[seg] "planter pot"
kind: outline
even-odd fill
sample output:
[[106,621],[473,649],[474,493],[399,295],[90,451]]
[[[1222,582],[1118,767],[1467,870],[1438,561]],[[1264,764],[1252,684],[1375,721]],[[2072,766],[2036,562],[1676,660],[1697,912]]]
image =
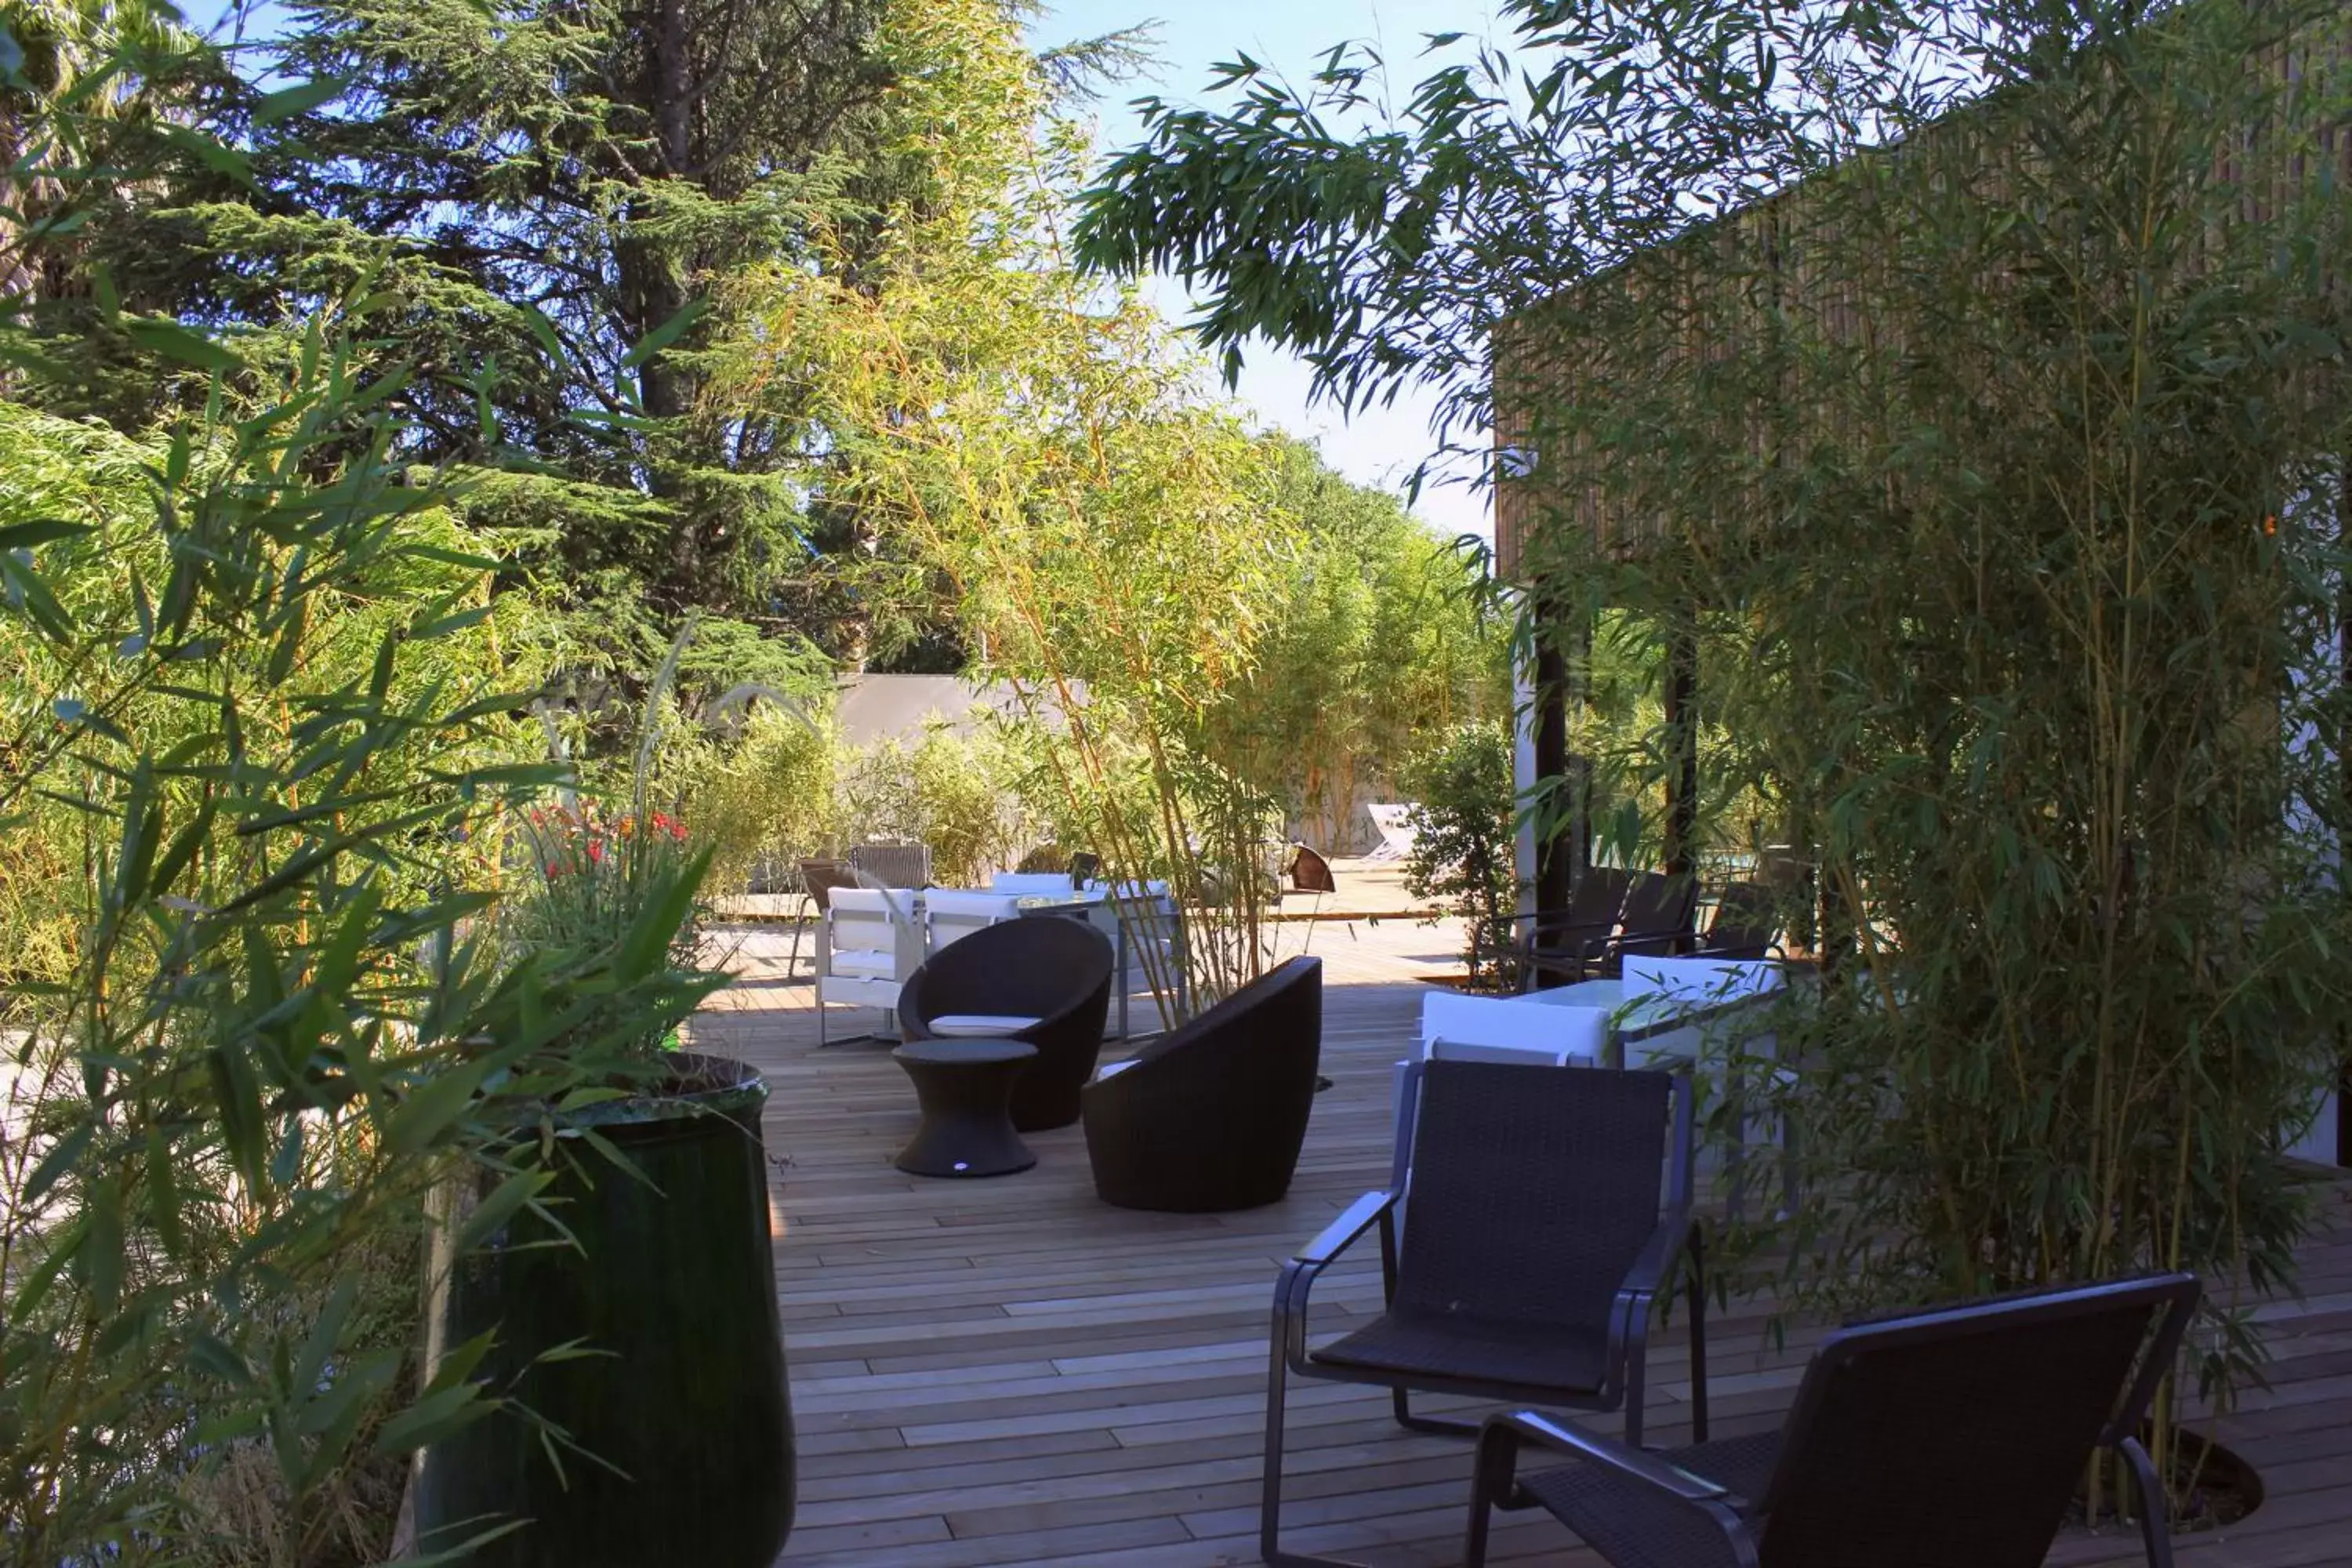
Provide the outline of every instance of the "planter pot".
[[[478,1568],[574,1568],[584,1563],[693,1563],[698,1568],[769,1568],[788,1537],[795,1509],[793,1435],[772,1260],[764,1152],[758,1120],[767,1089],[753,1070],[734,1061],[681,1054],[669,1058],[680,1079],[676,1096],[598,1104],[579,1115],[625,1152],[645,1181],[582,1149],[582,1173],[565,1173],[547,1194],[579,1247],[565,1245],[526,1213],[468,1257],[450,1261],[447,1228],[437,1241],[427,1310],[427,1375],[456,1348],[494,1331],[497,1343],[472,1375],[567,1433],[560,1473],[530,1415],[501,1410],[421,1453],[413,1486],[418,1548],[425,1554],[453,1547],[506,1519],[529,1521],[466,1558]],[[451,1226],[488,1188],[469,1184],[448,1195]],[[576,1343],[591,1352],[540,1363],[542,1352]]]

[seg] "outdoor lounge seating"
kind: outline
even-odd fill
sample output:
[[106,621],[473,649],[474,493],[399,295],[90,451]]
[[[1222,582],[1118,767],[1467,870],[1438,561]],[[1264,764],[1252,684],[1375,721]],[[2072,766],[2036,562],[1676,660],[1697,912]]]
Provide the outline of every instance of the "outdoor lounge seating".
[[1725,885],[1707,927],[1687,956],[1755,961],[1771,956],[1777,947],[1778,918],[1773,900],[1767,889],[1753,883],[1735,882]]
[[1572,981],[1583,978],[1589,950],[1613,933],[1632,874],[1617,868],[1587,866],[1575,875],[1567,909],[1519,917],[1528,928],[1519,940],[1517,987],[1523,993],[1535,987],[1538,979],[1549,975]]
[[982,892],[933,889],[922,896],[926,953],[934,955],[950,945],[986,927],[1020,917],[1019,894],[1010,890]]
[[[1484,1568],[1490,1508],[1517,1492],[1546,1508],[1617,1568],[2039,1568],[2095,1450],[2116,1449],[2136,1484],[2146,1560],[2156,1568],[2171,1565],[2165,1495],[2138,1436],[2158,1384],[2171,1363],[2200,1293],[2193,1276],[2173,1274],[2014,1296],[1866,1322],[1832,1334],[1814,1355],[1780,1431],[1652,1453],[1605,1439],[1531,1410],[1490,1420],[1481,1436],[1466,1541],[1467,1568]],[[1528,1448],[1568,1454],[1578,1463],[1522,1474],[1517,1461]]]
[[907,1040],[965,1037],[1020,1039],[1037,1047],[1038,1058],[1015,1084],[1011,1106],[1014,1127],[1024,1132],[1069,1125],[1079,1118],[1079,1090],[1095,1071],[1107,1024],[1114,956],[1111,942],[1087,922],[1064,919],[1014,919],[976,931],[931,955],[908,977],[898,998],[899,1024]]
[[1627,955],[1668,956],[1688,944],[1696,895],[1696,884],[1687,878],[1644,871],[1632,874],[1614,927],[1606,936],[1587,942],[1578,953],[1562,952],[1544,966],[1563,972],[1571,980],[1620,975]]
[[[1407,1063],[1402,1071],[1391,1186],[1364,1195],[1284,1268],[1276,1290],[1260,1525],[1262,1556],[1272,1565],[1335,1562],[1286,1552],[1278,1544],[1286,1381],[1295,1376],[1388,1386],[1398,1422],[1414,1429],[1471,1434],[1474,1425],[1412,1414],[1408,1390],[1625,1413],[1626,1432],[1638,1445],[1643,1426],[1646,1345],[1654,1300],[1687,1264],[1695,1432],[1704,1438],[1706,1424],[1703,1278],[1692,1208],[1693,1095],[1687,1081],[1665,1073],[1554,1070],[1444,1059]],[[1350,1245],[1378,1228],[1387,1310],[1375,1321],[1316,1351],[1307,1350],[1309,1296],[1318,1279]],[[1401,1241],[1397,1216],[1410,1187]]]
[[[830,893],[836,888],[856,886],[856,875],[845,860],[824,858],[803,858],[796,863],[800,883],[800,909],[814,915],[820,925],[828,909]],[[787,959],[786,973],[788,977],[797,963],[805,914],[796,915],[793,929],[793,947]]]
[[999,872],[992,875],[989,890],[992,893],[1015,897],[1048,897],[1069,898],[1075,890],[1075,884],[1068,872]]
[[1422,998],[1422,1052],[1426,1058],[1587,1068],[1599,1066],[1607,1053],[1609,1012],[1602,1008],[1532,1005],[1512,998],[1469,995],[1433,989]]
[[1083,1121],[1097,1190],[1103,1201],[1120,1207],[1187,1213],[1234,1211],[1279,1201],[1288,1190],[1304,1139],[1316,1090],[1321,1035],[1321,961],[1300,956],[1286,963],[1105,1072],[1082,1092]]
[[816,953],[815,986],[820,1047],[826,1046],[826,1009],[832,1005],[846,1005],[894,1009],[899,1005],[903,984],[923,961],[923,936],[911,889],[835,886],[827,894]]

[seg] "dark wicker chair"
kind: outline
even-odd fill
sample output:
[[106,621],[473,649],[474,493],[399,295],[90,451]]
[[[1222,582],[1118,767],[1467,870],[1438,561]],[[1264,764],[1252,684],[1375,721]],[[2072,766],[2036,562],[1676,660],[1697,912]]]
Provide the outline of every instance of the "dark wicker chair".
[[1690,878],[1641,871],[1633,876],[1615,930],[1604,939],[1587,947],[1582,974],[1585,978],[1619,976],[1626,955],[1671,956],[1689,945],[1696,899],[1696,885]]
[[1160,1039],[1086,1087],[1081,1098],[1087,1142],[1098,1195],[1113,1206],[1181,1213],[1225,1212],[1278,1202],[1288,1190],[1304,1139],[1317,1083],[1321,1028],[1321,961],[1300,956],[1290,960]]
[[[1625,1447],[1531,1411],[1493,1418],[1481,1436],[1466,1545],[1467,1568],[1485,1564],[1490,1507],[1507,1499],[1540,1503],[1618,1568],[1801,1568],[1804,1565],[1901,1565],[1905,1568],[2039,1568],[2095,1451],[2116,1448],[2137,1482],[2145,1557],[2156,1568],[2172,1564],[2163,1490],[2137,1436],[2158,1384],[2173,1359],[2200,1293],[2193,1276],[2175,1274],[2038,1292],[1869,1322],[1834,1332],[1815,1353],[1780,1431],[1652,1453]],[[1518,1475],[1517,1458],[1528,1447],[1567,1453],[1581,1461],[1565,1468]]]
[[906,980],[897,1006],[902,1036],[908,1042],[969,1031],[938,1029],[933,1021],[957,1016],[997,1016],[1036,1020],[1003,1034],[1036,1046],[1039,1057],[1015,1084],[1011,1109],[1016,1130],[1030,1131],[1066,1126],[1079,1118],[1081,1089],[1095,1071],[1108,1017],[1114,957],[1111,942],[1090,924],[1074,919],[1040,918],[1008,921],[973,931],[933,954]]
[[1725,885],[1708,926],[1689,956],[1718,957],[1728,960],[1759,961],[1771,956],[1777,945],[1779,916],[1769,891],[1757,884],[1737,882]]
[[1538,980],[1549,976],[1571,980],[1583,979],[1589,950],[1613,933],[1632,875],[1620,868],[1585,867],[1575,877],[1567,909],[1517,917],[1528,928],[1519,939],[1517,988],[1522,994],[1535,987]]
[[[836,888],[857,886],[856,874],[845,860],[821,858],[804,858],[797,861],[801,901],[812,910],[819,923],[826,913],[830,893]],[[792,950],[788,955],[786,973],[788,979],[796,966],[806,920],[795,918]]]
[[1328,894],[1337,892],[1336,879],[1328,861],[1321,853],[1304,844],[1293,844],[1288,852],[1286,868],[1291,891],[1318,894]]
[[[1397,1151],[1389,1190],[1365,1194],[1284,1268],[1276,1294],[1261,1515],[1261,1552],[1268,1564],[1328,1564],[1337,1560],[1285,1552],[1278,1542],[1286,1382],[1292,1375],[1389,1386],[1397,1420],[1411,1428],[1471,1435],[1474,1424],[1412,1414],[1407,1390],[1624,1412],[1626,1430],[1640,1442],[1646,1347],[1654,1299],[1687,1264],[1695,1434],[1706,1434],[1704,1293],[1698,1236],[1692,1215],[1693,1094],[1687,1081],[1671,1075],[1439,1060],[1409,1062],[1402,1075]],[[1378,1227],[1387,1309],[1373,1321],[1312,1352],[1307,1347],[1309,1294],[1318,1278],[1349,1245]],[[1409,1184],[1411,1194],[1400,1248],[1395,1216]]]

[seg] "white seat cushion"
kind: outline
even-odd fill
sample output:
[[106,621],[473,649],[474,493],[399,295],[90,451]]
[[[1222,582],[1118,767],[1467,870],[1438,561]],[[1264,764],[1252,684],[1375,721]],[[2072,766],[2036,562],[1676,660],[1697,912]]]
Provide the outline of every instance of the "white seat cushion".
[[838,975],[868,978],[896,978],[896,954],[887,951],[848,949],[835,951],[828,955],[828,966],[831,973]]
[[1138,1064],[1134,1058],[1101,1066],[1098,1069],[1097,1076],[1097,1081],[1108,1079]]
[[972,1015],[945,1015],[927,1020],[928,1030],[935,1036],[945,1037],[1002,1037],[1014,1036],[1039,1024],[1042,1020],[1034,1016]]

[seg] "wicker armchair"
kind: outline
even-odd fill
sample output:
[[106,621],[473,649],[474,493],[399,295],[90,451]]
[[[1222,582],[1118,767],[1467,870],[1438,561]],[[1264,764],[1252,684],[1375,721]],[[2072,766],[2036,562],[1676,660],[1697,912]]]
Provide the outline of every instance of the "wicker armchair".
[[[1533,1411],[1492,1418],[1482,1432],[1466,1542],[1467,1568],[1484,1568],[1491,1507],[1532,1500],[1617,1568],[1752,1568],[1752,1564],[1863,1563],[1922,1568],[2040,1568],[2095,1451],[2116,1449],[2137,1486],[2144,1552],[2152,1568],[2170,1568],[2167,1499],[2138,1435],[2159,1380],[2170,1367],[2200,1293],[2194,1276],[2173,1274],[2031,1293],[1868,1322],[1830,1335],[1811,1361],[1780,1431],[1652,1453],[1607,1440]],[[1521,1474],[1517,1460],[1528,1448],[1567,1454],[1579,1463]]]
[[1081,1095],[1085,1131],[1097,1193],[1106,1203],[1127,1208],[1192,1213],[1240,1210],[1276,1202],[1286,1194],[1298,1158],[1316,1091],[1321,1029],[1321,961],[1293,958],[1099,1077]]
[[933,953],[906,980],[897,1001],[901,1033],[908,1041],[980,1035],[1024,1040],[1037,1047],[1038,1058],[1015,1085],[1011,1109],[1016,1130],[1027,1131],[1066,1126],[1079,1118],[1079,1091],[1095,1070],[1108,1018],[1114,956],[1110,942],[1088,923],[1064,918],[1014,919],[977,930]]

